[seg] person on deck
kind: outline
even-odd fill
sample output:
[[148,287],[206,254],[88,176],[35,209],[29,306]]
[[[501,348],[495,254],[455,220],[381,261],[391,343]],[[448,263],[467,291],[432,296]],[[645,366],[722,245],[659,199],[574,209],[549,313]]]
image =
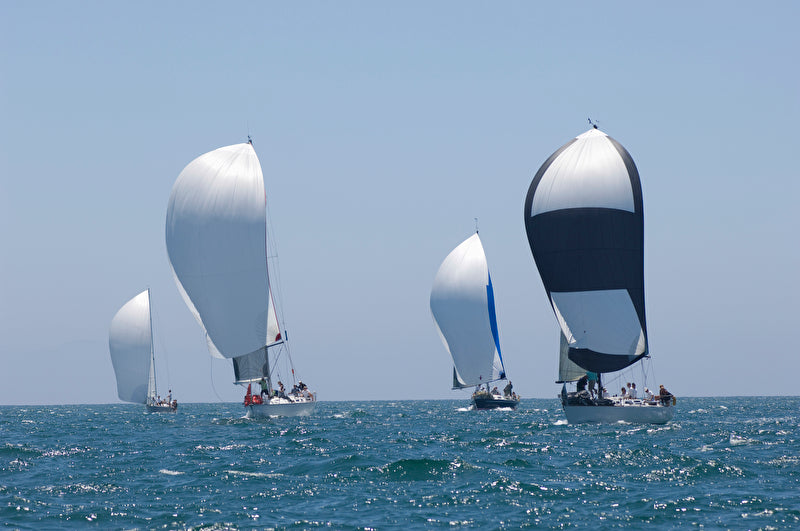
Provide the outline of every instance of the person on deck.
[[509,381],[507,385],[504,388],[503,393],[505,397],[509,397],[512,396],[512,391],[513,387],[511,382]]
[[673,396],[663,385],[660,385],[659,394],[659,398],[662,404],[664,405],[668,405],[670,400],[674,397]]
[[263,400],[264,393],[265,394],[267,394],[268,399],[269,397],[269,391],[268,386],[266,380],[262,376],[262,379],[258,381],[261,387],[261,392],[260,394]]
[[595,390],[596,385],[598,377],[597,373],[589,371],[587,371],[586,375],[588,379],[588,388],[590,395],[594,396],[596,391]]
[[285,388],[282,382],[280,381],[278,382],[279,388],[279,390],[277,395],[279,398],[288,399],[288,398],[285,393]]
[[639,398],[638,397],[635,383],[630,383],[631,387],[629,391],[630,395],[630,398],[635,399]]
[[586,390],[587,383],[589,378],[585,375],[583,375],[577,382],[577,392],[579,393]]

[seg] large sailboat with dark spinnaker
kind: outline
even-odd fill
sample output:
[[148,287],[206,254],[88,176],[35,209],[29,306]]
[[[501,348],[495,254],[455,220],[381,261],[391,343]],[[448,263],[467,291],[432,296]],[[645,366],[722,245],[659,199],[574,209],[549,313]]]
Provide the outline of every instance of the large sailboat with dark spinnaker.
[[[562,351],[568,361],[583,370],[598,375],[598,388],[602,390],[603,375],[619,371],[648,357],[649,351],[645,312],[643,252],[644,244],[643,199],[638,171],[630,155],[621,144],[603,132],[594,127],[564,145],[552,154],[537,171],[526,195],[524,218],[527,235],[532,253],[563,338]],[[673,417],[672,396],[651,400],[632,400],[621,397],[591,396],[587,390],[569,393],[562,382],[561,400],[569,423],[625,421],[643,423],[665,423]],[[559,382],[572,380],[559,375]]]

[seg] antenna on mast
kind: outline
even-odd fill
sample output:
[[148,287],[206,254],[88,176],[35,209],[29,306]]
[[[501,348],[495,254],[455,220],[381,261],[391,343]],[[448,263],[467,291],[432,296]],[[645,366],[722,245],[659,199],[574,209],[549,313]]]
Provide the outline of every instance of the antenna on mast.
[[598,127],[599,121],[594,121],[590,118],[587,118],[587,119],[590,124],[594,129],[598,129]]
[[474,218],[475,224],[475,229],[476,235],[479,232],[478,227],[478,217]]

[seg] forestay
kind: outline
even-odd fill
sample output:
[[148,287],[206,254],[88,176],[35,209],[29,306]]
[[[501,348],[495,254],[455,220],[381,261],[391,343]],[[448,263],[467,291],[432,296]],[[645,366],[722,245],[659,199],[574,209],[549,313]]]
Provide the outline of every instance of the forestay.
[[641,186],[637,169],[628,152],[616,141],[597,129],[591,129],[566,144],[550,156],[537,172],[530,186],[525,202],[525,223],[529,243],[552,307],[568,345],[568,358],[584,369],[600,373],[622,369],[648,353],[644,298],[643,261],[643,219]]

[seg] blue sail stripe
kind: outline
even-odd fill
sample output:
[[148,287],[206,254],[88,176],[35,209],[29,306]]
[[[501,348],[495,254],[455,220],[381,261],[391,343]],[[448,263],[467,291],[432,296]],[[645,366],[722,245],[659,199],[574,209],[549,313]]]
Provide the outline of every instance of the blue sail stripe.
[[490,275],[487,270],[488,282],[487,287],[487,294],[488,310],[490,321],[490,325],[496,348],[501,365],[503,374],[505,371],[500,348],[499,339],[499,335],[496,316],[494,297],[493,289]]

